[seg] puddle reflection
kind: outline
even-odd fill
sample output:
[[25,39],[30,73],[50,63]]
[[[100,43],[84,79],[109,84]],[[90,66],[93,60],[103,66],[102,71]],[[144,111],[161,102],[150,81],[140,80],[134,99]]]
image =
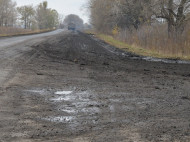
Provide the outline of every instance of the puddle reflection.
[[104,95],[94,94],[93,93],[86,91],[82,92],[70,91],[57,91],[56,93],[55,91],[53,97],[46,99],[49,100],[52,104],[53,102],[62,116],[51,116],[44,119],[44,120],[53,122],[58,123],[68,123],[67,127],[71,129],[82,127],[85,125],[91,125],[95,126],[100,125],[103,127],[108,123],[129,123],[130,121],[128,117],[127,118],[127,114],[132,112],[136,109],[144,109],[144,105],[147,104],[155,103],[153,99],[147,98],[132,98],[126,97],[127,93],[115,93],[107,95],[103,94]]
[[65,123],[69,123],[73,121],[74,121],[75,117],[73,116],[64,116],[52,117],[54,116],[46,118],[45,119],[45,120],[53,122],[58,122]]
[[67,95],[72,93],[72,91],[58,91],[54,93],[57,95]]

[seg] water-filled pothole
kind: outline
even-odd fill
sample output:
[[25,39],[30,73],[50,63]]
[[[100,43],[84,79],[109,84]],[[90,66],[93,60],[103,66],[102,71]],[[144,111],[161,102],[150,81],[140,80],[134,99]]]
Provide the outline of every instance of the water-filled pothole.
[[57,95],[68,95],[72,93],[72,91],[58,91],[54,93]]
[[50,101],[58,102],[65,101],[71,101],[76,99],[76,97],[74,96],[56,96],[58,97],[51,98]]
[[73,116],[56,116],[58,117],[53,116],[51,117],[45,118],[43,119],[49,121],[53,122],[66,123],[70,123],[74,121],[75,117]]

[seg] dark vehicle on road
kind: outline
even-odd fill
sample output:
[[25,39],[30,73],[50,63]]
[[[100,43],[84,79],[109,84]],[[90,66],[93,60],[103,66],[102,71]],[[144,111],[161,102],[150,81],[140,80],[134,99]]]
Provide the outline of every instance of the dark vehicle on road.
[[70,30],[75,31],[76,29],[76,25],[73,23],[69,23],[68,26],[68,30]]

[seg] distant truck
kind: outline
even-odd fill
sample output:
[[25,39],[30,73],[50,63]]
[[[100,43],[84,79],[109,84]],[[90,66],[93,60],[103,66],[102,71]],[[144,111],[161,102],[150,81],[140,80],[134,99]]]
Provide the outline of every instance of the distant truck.
[[76,29],[76,25],[73,23],[69,23],[68,26],[68,30],[70,30],[75,31]]

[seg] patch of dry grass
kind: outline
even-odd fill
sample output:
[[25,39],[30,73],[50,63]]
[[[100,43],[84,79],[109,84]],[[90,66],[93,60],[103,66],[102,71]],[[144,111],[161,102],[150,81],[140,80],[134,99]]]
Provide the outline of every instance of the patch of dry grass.
[[87,31],[85,32],[89,34],[93,34],[97,37],[103,40],[107,43],[123,50],[144,56],[149,56],[159,58],[168,58],[175,59],[190,60],[190,38],[189,41],[185,35],[184,39],[178,42],[172,40],[167,38],[167,35],[162,35],[163,32],[158,33],[156,30],[146,32],[144,31],[139,31],[139,33],[134,33],[130,35],[121,35],[122,33],[121,34],[117,36],[113,36],[105,34],[97,33],[91,30],[92,31]]
[[25,35],[32,34],[36,34],[45,32],[52,31],[52,29],[37,30],[31,31],[33,30],[19,28],[5,27],[0,27],[0,37],[14,36]]

